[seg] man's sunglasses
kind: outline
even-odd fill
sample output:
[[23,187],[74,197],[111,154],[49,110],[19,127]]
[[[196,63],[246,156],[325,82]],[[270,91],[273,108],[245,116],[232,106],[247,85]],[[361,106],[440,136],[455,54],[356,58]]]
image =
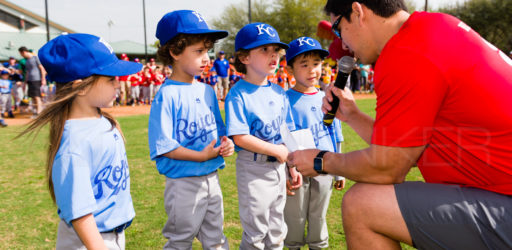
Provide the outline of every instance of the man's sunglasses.
[[338,27],[340,23],[342,17],[341,14],[333,24],[332,27],[332,32],[339,38],[341,38],[341,35],[339,30]]

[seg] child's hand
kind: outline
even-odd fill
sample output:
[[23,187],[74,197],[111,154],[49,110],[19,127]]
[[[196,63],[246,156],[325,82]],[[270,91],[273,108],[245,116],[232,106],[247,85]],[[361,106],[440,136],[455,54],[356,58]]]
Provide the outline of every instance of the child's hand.
[[272,156],[276,157],[277,159],[280,163],[284,163],[287,159],[289,151],[288,150],[283,144],[279,145],[276,145],[274,154]]
[[286,187],[287,195],[290,196],[294,196],[295,194],[295,192],[293,192],[291,186],[292,186],[291,181],[292,180],[287,180],[286,183]]
[[292,196],[296,194],[292,191],[301,187],[302,186],[303,178],[301,174],[295,169],[297,168],[289,168],[289,172],[292,179],[291,180],[287,180],[286,185],[287,191],[287,195],[288,195]]
[[335,181],[334,186],[335,189],[341,191],[345,186],[345,179],[343,179],[341,180]]
[[215,138],[209,145],[204,148],[201,152],[203,156],[203,161],[205,161],[209,160],[218,156],[220,151],[221,146],[217,147],[214,147],[216,143],[216,142]]
[[223,136],[221,139],[220,151],[220,155],[224,157],[228,157],[234,154],[234,145],[233,141],[226,136]]

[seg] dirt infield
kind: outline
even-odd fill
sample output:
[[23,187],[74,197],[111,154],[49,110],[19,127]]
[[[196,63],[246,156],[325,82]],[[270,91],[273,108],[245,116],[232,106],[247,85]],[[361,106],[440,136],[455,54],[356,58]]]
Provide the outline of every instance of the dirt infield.
[[[139,106],[126,106],[116,107],[105,109],[105,111],[111,114],[116,117],[135,115],[149,114],[150,110],[150,105],[141,105]],[[15,118],[3,118],[9,125],[23,125],[28,123],[31,119],[31,114],[27,113],[22,113],[14,112]],[[372,99],[376,98],[375,94],[354,94],[355,99]],[[224,109],[224,103],[220,101],[220,110]]]

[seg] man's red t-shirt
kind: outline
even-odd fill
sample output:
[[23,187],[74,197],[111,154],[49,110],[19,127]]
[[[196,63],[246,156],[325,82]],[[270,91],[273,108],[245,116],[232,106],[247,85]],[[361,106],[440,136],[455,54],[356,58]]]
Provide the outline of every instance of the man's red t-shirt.
[[512,195],[512,60],[487,42],[461,21],[447,14],[435,13],[415,12],[403,25],[398,33],[390,39],[383,49],[375,66],[375,90],[377,94],[376,120],[372,137],[372,144],[396,147],[409,147],[427,145],[417,164],[426,182],[452,184],[480,188],[508,195]]

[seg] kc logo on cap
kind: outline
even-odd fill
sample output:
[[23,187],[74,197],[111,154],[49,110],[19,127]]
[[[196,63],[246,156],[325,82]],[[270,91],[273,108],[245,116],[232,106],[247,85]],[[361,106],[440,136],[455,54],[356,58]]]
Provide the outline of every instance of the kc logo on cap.
[[189,10],[178,10],[176,11],[170,12],[163,16],[158,23],[156,32],[156,36],[159,40],[162,46],[175,37],[180,34],[212,34],[216,39],[220,39],[225,37],[228,35],[228,31],[219,30],[215,30],[209,29],[207,24],[202,15],[195,11]]
[[269,44],[275,44],[285,49],[288,49],[288,45],[281,42],[278,33],[271,25],[264,23],[251,23],[243,27],[237,34],[235,38],[235,51],[242,49],[250,50],[257,47]]
[[275,37],[277,32],[269,25],[264,24],[260,24],[255,26],[258,28],[258,35],[262,35],[263,33],[263,31],[269,35],[269,36],[274,37]]
[[306,44],[310,46],[314,46],[316,45],[314,39],[307,37],[302,37],[297,39],[299,43],[299,45],[300,47]]
[[289,45],[289,49],[287,50],[286,57],[287,62],[299,55],[309,51],[317,51],[322,58],[323,58],[329,55],[328,51],[322,48],[321,44],[316,40],[312,38],[308,37],[301,37],[292,41]]

